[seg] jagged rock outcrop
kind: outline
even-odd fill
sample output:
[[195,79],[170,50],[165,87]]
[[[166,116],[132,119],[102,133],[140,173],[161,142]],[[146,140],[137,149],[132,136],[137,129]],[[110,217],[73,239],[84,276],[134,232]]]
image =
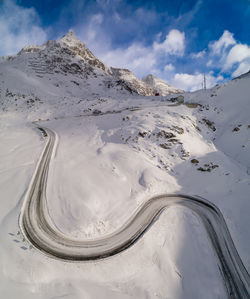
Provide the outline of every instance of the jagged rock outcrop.
[[122,84],[122,85],[128,87],[126,88],[132,92],[130,93],[136,93],[147,96],[154,95],[156,91],[145,83],[137,78],[131,71],[127,69],[111,68],[111,71],[114,78],[117,83]]
[[82,58],[86,62],[90,64],[91,66],[100,68],[101,69],[108,73],[110,73],[110,68],[97,58],[94,55],[85,45],[83,42],[78,39],[77,38],[72,30],[70,30],[64,37],[59,40],[58,41],[63,48],[65,48],[70,49],[70,50],[74,56],[78,56]]
[[184,91],[169,85],[167,82],[151,74],[148,75],[142,78],[142,81],[155,90],[158,94],[163,96],[169,94],[174,94],[183,93]]

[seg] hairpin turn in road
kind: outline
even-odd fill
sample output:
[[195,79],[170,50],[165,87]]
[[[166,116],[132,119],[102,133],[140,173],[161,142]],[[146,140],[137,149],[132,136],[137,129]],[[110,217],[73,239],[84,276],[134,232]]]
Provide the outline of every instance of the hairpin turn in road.
[[78,261],[97,260],[117,254],[133,245],[157,219],[159,215],[164,209],[175,205],[184,206],[190,209],[197,214],[204,226],[218,260],[223,279],[229,298],[249,298],[250,286],[250,277],[236,249],[222,214],[216,206],[203,198],[185,195],[162,195],[151,198],[141,205],[122,227],[113,233],[97,239],[89,240],[78,240],[69,238],[55,228],[47,213],[46,198],[46,188],[50,161],[54,150],[56,146],[56,134],[51,129],[45,128],[39,128],[47,139],[46,144],[35,171],[22,208],[20,218],[20,226],[24,235],[37,249],[50,256],[65,260]]

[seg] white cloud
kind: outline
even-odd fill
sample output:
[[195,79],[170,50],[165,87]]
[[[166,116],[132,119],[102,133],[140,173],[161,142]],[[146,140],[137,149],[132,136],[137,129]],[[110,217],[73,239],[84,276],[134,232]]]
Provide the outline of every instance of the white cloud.
[[103,22],[103,18],[104,18],[102,14],[100,13],[93,15],[91,19],[91,22],[97,24],[102,24]]
[[250,58],[250,47],[249,47],[246,45],[241,44],[237,44],[230,50],[227,56],[225,64],[224,69],[230,69],[235,63],[240,62],[248,58]]
[[79,25],[75,30],[77,34],[80,38],[93,53],[106,64],[109,66],[120,68],[125,68],[130,70],[134,72],[138,77],[142,77],[152,72],[152,70],[156,67],[158,54],[154,50],[153,52],[152,46],[145,46],[142,44],[135,42],[126,47],[119,47],[113,48],[112,41],[110,35],[102,25],[101,22],[97,22],[96,20],[101,20],[101,17],[91,16],[89,22],[83,26]]
[[158,42],[154,42],[153,47],[154,50],[159,51],[159,50],[163,51],[167,54],[181,56],[184,54],[185,44],[185,36],[184,32],[180,32],[180,31],[176,29],[172,29],[168,34],[165,39],[162,43]]
[[209,60],[206,64],[207,67],[212,68],[220,68],[223,72],[232,73],[232,77],[238,76],[243,73],[248,71],[250,67],[250,48],[248,45],[239,43],[234,39],[233,34],[226,30],[225,30],[219,40],[209,43],[209,53],[208,51]]
[[204,48],[204,50],[197,53],[193,53],[191,54],[191,58],[196,59],[204,57],[205,53],[206,55],[206,51]]
[[[172,64],[168,64],[169,55],[173,54],[180,55],[180,53],[184,51],[184,33],[182,33],[177,30],[170,31],[163,43],[155,42],[148,46],[138,43],[132,43],[130,46],[126,47],[113,48],[110,37],[103,29],[101,22],[97,22],[103,19],[99,16],[92,16],[88,25],[84,27],[78,27],[76,30],[80,37],[95,55],[108,65],[119,68],[127,68],[134,72],[138,77],[142,77],[150,73],[154,72],[159,75],[163,71],[163,67],[159,66],[159,61],[164,58],[165,67],[165,71],[170,72],[174,70],[174,66]],[[168,50],[162,51],[163,45],[169,45]],[[156,40],[159,40],[161,33],[156,35]]]
[[139,44],[133,44],[126,49],[119,48],[115,50],[110,50],[104,54],[100,55],[101,59],[110,66],[127,68],[133,71],[136,71],[136,74],[140,77],[151,72],[157,61],[157,57],[150,47],[145,47]]
[[240,75],[249,71],[250,69],[250,59],[248,60],[247,60],[239,64],[238,68],[233,72],[232,77],[236,77]]
[[[87,45],[92,45],[92,43],[94,48],[98,40],[99,40],[98,37],[100,34],[100,29],[99,29],[103,21],[103,15],[101,14],[94,14],[91,18],[90,20],[87,28],[81,28],[81,32],[80,35],[83,36],[84,36],[84,42],[86,42],[89,44]],[[79,31],[78,29],[77,31]]]
[[213,60],[211,58],[206,64],[207,67],[211,67],[213,64]]
[[233,34],[226,30],[225,30],[223,34],[220,38],[219,40],[215,41],[210,43],[209,47],[211,48],[213,54],[217,54],[218,55],[220,54],[225,50],[231,45],[237,44],[233,36]]
[[14,1],[10,0],[3,1],[2,8],[0,14],[0,55],[5,55],[14,54],[18,52],[21,48],[27,45],[34,44],[40,44],[46,41],[47,37],[46,33],[39,25],[39,18],[34,8],[25,8],[17,5]]
[[[171,84],[177,87],[188,91],[192,91],[197,90],[202,88],[203,81],[204,79],[204,75],[200,73],[196,72],[195,74],[179,73],[175,74],[174,78],[171,80]],[[211,88],[212,87],[223,80],[224,79],[222,76],[214,77],[211,71],[209,74],[206,74],[206,84],[207,88]]]
[[177,87],[186,90],[194,90],[201,89],[202,84],[203,80],[203,75],[198,73],[194,74],[194,75],[183,73],[176,73],[172,81],[172,84]]
[[[111,66],[127,68],[135,72],[137,76],[141,77],[153,72],[153,70],[158,74],[162,72],[158,67],[159,59],[164,56],[166,61],[169,55],[183,55],[184,50],[184,46],[185,34],[177,30],[171,30],[167,36],[163,43],[154,42],[153,44],[147,47],[137,43],[133,43],[132,45],[127,48],[119,48],[114,50],[110,49],[107,51],[99,53],[99,56],[104,62]],[[175,67],[171,64],[166,64],[164,68],[165,71],[173,71]],[[157,34],[157,39],[159,36]]]
[[171,64],[167,64],[166,66],[165,64],[164,71],[168,71],[166,72],[171,71],[172,71],[176,68]]
[[121,16],[117,13],[119,12],[114,12],[113,17],[116,23],[117,21],[117,23],[120,22],[122,20]]

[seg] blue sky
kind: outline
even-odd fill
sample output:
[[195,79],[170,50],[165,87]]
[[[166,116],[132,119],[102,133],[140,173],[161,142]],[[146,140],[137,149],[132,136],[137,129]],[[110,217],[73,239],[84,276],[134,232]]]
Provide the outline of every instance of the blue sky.
[[250,70],[250,0],[157,0],[153,1],[141,0],[126,1],[122,0],[59,0],[0,0],[0,55],[14,54],[27,44],[41,44],[50,39],[58,39],[70,29],[73,29],[78,37],[89,47],[92,52],[110,66],[130,68],[139,78],[151,72],[176,86],[188,90],[200,89],[204,72],[206,74],[208,87]]

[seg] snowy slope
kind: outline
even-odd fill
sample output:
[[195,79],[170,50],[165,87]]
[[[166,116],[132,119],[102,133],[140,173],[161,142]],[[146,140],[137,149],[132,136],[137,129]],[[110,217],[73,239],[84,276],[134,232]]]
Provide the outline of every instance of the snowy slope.
[[[125,94],[126,95],[131,94],[154,95],[155,91],[140,80],[135,77],[134,74],[127,70],[111,68],[107,66],[92,54],[92,53],[71,31],[61,39],[54,41],[49,41],[45,44],[41,46],[29,46],[24,48],[15,56],[3,57],[0,64],[0,74],[4,74],[5,79],[10,77],[10,80],[1,80],[0,89],[6,91],[7,89],[13,93],[19,93],[28,98],[34,94],[40,98],[45,94],[53,98],[53,103],[60,101],[62,96],[66,98],[71,97],[88,96],[95,97],[106,95],[112,95],[116,92]],[[16,91],[14,91],[12,82],[17,82]],[[60,99],[56,98],[59,95]]]
[[[165,193],[176,193],[195,194],[210,200],[220,208],[227,223],[238,251],[249,272],[250,268],[249,248],[250,174],[249,170],[250,130],[249,116],[250,106],[250,77],[245,76],[209,90],[183,94],[185,103],[178,102],[177,95],[157,96],[142,96],[137,93],[147,93],[146,88],[139,84],[128,70],[115,70],[104,65],[75,38],[71,32],[62,39],[39,47],[28,47],[16,56],[2,59],[0,66],[0,162],[0,196],[1,200],[0,219],[0,298],[94,298],[227,298],[216,259],[202,225],[195,214],[184,208],[172,208],[162,213],[159,219],[133,247],[119,255],[102,261],[87,263],[68,263],[48,258],[33,248],[20,234],[18,219],[23,200],[46,140],[35,128],[35,123],[53,129],[57,134],[57,147],[49,172],[47,194],[48,212],[54,223],[63,233],[80,239],[98,237],[116,230],[142,202],[154,195]],[[130,92],[131,85],[137,92]]]
[[168,94],[174,94],[183,93],[184,91],[169,85],[168,83],[161,79],[151,74],[148,75],[142,78],[142,81],[156,90],[156,92],[163,96],[167,95]]

